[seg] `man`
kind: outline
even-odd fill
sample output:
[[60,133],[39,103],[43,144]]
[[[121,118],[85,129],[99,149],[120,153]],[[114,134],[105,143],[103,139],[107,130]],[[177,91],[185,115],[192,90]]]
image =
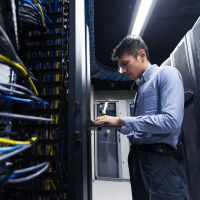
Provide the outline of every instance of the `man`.
[[127,36],[122,41],[114,50],[111,59],[117,61],[124,74],[133,80],[138,78],[137,83],[138,87],[136,96],[134,102],[134,117],[116,117],[106,116],[98,117],[95,121],[96,125],[105,123],[114,124],[122,124],[121,132],[128,135],[131,145],[128,159],[131,185],[132,189],[132,195],[134,200],[172,200],[187,200],[187,185],[181,157],[176,151],[183,118],[184,102],[184,90],[181,76],[177,69],[171,66],[163,67],[159,67],[150,63],[148,49],[141,37],[137,36]]

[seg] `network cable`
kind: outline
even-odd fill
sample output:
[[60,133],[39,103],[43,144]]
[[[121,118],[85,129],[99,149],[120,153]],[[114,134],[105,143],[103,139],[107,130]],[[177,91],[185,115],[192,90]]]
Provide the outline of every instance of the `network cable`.
[[19,10],[19,14],[21,18],[31,17],[35,19],[33,20],[36,20],[39,24],[40,26],[40,18],[39,18],[37,13],[36,13],[34,9],[30,9],[29,7],[27,8],[24,6],[20,5]]
[[39,138],[35,137],[32,137],[31,140],[31,141],[26,141],[18,141],[4,138],[0,138],[0,143],[4,143],[14,145],[24,145],[31,144],[31,142],[32,141],[35,141]]
[[[34,7],[35,11],[39,14],[42,22],[43,27],[44,27],[46,26],[45,21],[49,23],[51,23],[51,21],[46,13],[46,12],[42,5],[40,1],[32,0],[24,0],[21,2],[25,2]],[[36,3],[37,7],[35,5]]]
[[[18,63],[13,62],[13,61],[6,57],[0,54],[0,59],[4,61],[10,65],[8,66],[13,66],[21,71],[27,76],[28,76],[28,72],[25,70],[23,66]],[[33,82],[32,81],[32,80],[29,76],[28,79],[36,95],[38,95],[37,89],[36,88]]]
[[18,84],[12,83],[6,83],[0,82],[0,86],[1,84],[2,86],[10,88],[11,87],[17,88],[27,93],[29,93],[29,94],[34,96],[35,95],[32,91],[25,87]]
[[49,167],[49,163],[46,163],[45,167],[39,171],[33,174],[26,177],[14,179],[8,179],[7,183],[13,183],[11,184],[18,183],[29,181],[36,178],[37,177],[46,171]]
[[48,0],[43,0],[45,1],[48,12],[51,12],[51,9],[50,4]]
[[11,173],[15,174],[26,173],[32,171],[33,171],[46,165],[47,163],[48,162],[44,162],[38,165],[33,166],[28,168],[17,170],[16,170]]
[[40,0],[37,0],[37,1],[39,4],[41,8],[45,18],[45,20],[49,22],[50,24],[51,22],[51,21],[47,15],[46,12],[41,3]]
[[[1,96],[1,98],[6,98],[11,100],[15,100],[27,103],[42,103],[46,105],[48,105],[48,103],[43,101],[41,98],[35,96],[35,95],[32,91],[27,88],[17,84],[13,83],[4,83],[0,82],[0,91],[4,93],[6,95],[11,94],[9,93],[5,93],[6,92],[10,92],[30,98],[31,99],[24,99],[6,96]],[[11,89],[4,88],[3,87],[1,91],[1,85],[5,87],[11,88],[9,87],[15,88],[15,90]],[[21,90],[25,92],[17,91],[16,88]],[[36,100],[37,101],[32,101],[32,100]]]
[[32,0],[38,7],[39,10],[41,15],[42,20],[42,24],[44,28],[46,26],[44,20],[44,15],[42,9],[40,5],[36,0]]
[[37,17],[40,21],[40,13],[39,13],[33,8],[34,7],[26,3],[21,4],[23,3],[20,3],[19,6],[19,10],[21,13],[21,10],[25,12],[25,11],[29,13],[30,11],[32,15],[33,14],[36,18],[37,15]]
[[[37,177],[43,173],[49,168],[49,164],[45,162],[46,163],[43,163],[37,166],[35,166],[28,168],[20,170],[16,170],[9,176],[4,177],[0,179],[0,182],[5,181],[8,183],[19,183],[29,181],[36,178]],[[39,168],[41,168],[42,166],[43,168],[35,173],[25,177],[19,178],[15,178],[17,177],[23,175],[28,172],[35,170]]]
[[0,112],[0,117],[17,118],[15,119],[19,119],[29,120],[38,121],[46,121],[53,122],[54,120],[50,118],[37,117],[33,116],[29,116],[25,115],[17,114],[10,113]]
[[[25,67],[25,66],[21,60],[16,53],[16,52],[10,40],[2,27],[0,25],[0,42],[1,46],[0,51],[5,50],[2,52],[7,54],[6,55],[5,57],[8,57],[13,61],[22,65],[22,66],[25,70],[26,71],[28,72],[30,78],[34,79],[34,76],[29,69]],[[3,63],[2,60],[1,63]],[[7,62],[6,63],[7,65]]]
[[57,12],[58,10],[58,0],[55,0],[54,3],[55,4],[54,7],[54,12]]
[[40,101],[36,100],[36,101],[29,99],[25,99],[17,97],[10,96],[6,95],[1,95],[0,93],[0,99],[5,99],[21,102],[26,103],[39,104],[43,103],[45,105],[49,105],[49,103],[47,102],[42,101],[38,100]]
[[[12,147],[4,147],[0,148],[0,152],[3,153],[9,152],[14,150],[27,146],[25,145],[16,145]],[[0,156],[1,156],[1,155],[0,154]]]
[[13,94],[21,96],[28,98],[32,100],[36,100],[42,102],[43,102],[42,99],[33,95],[29,95],[23,92],[11,89],[4,88],[0,86],[0,93],[7,95],[12,95]]
[[32,144],[29,144],[21,148],[6,154],[1,155],[0,158],[0,162],[1,162],[8,159],[13,156],[18,154],[32,147]]
[[20,22],[29,23],[36,25],[40,25],[40,22],[37,20],[28,15],[27,16],[23,15],[23,17],[20,17]]
[[[19,69],[17,70],[21,71],[21,74],[24,74],[25,77],[29,76],[28,77],[29,82],[33,89],[36,95],[38,95],[37,89],[36,89],[34,84],[31,78],[31,76],[34,77],[31,72],[27,70],[24,65],[20,59],[17,55],[12,44],[6,34],[2,27],[0,25],[0,42],[2,42],[1,49],[2,47],[7,54],[11,57],[9,58],[1,54],[0,55],[0,59],[1,63],[3,63],[9,65],[12,69],[14,66],[14,70]],[[20,63],[13,62],[16,61],[17,61]],[[14,61],[11,60],[12,58]]]
[[[35,0],[21,0],[21,3],[26,3],[32,6],[41,18],[41,22],[43,27],[46,27],[44,19],[44,17],[42,9],[39,3]],[[36,3],[37,7],[35,5]]]
[[27,0],[23,0],[19,6],[20,8],[23,7],[24,9],[28,8],[29,10],[32,9],[31,13],[34,13],[32,12],[36,13],[41,25],[42,25],[42,20],[40,12],[35,4],[31,1]]

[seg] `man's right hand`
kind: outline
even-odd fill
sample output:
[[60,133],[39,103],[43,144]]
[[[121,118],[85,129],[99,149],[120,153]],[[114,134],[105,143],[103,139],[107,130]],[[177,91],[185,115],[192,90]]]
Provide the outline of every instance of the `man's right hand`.
[[111,124],[120,124],[124,126],[125,125],[124,122],[124,118],[120,117],[114,117],[106,115],[103,116],[96,118],[97,119],[93,122],[96,124],[106,124],[104,123]]

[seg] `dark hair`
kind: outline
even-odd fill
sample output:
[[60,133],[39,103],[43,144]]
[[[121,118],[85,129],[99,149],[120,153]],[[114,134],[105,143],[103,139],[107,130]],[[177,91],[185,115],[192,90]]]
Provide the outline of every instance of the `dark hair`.
[[135,57],[137,56],[138,52],[142,49],[144,49],[146,53],[147,59],[149,62],[149,54],[148,49],[145,43],[141,37],[136,35],[128,35],[130,36],[126,36],[113,51],[111,59],[114,61],[118,61],[122,54],[126,53],[131,54]]

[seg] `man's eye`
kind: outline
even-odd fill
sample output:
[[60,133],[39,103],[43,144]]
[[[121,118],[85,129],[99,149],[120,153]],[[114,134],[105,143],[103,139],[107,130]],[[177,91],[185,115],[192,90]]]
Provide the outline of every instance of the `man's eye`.
[[125,66],[129,63],[127,62],[123,64],[125,65],[123,66]]

